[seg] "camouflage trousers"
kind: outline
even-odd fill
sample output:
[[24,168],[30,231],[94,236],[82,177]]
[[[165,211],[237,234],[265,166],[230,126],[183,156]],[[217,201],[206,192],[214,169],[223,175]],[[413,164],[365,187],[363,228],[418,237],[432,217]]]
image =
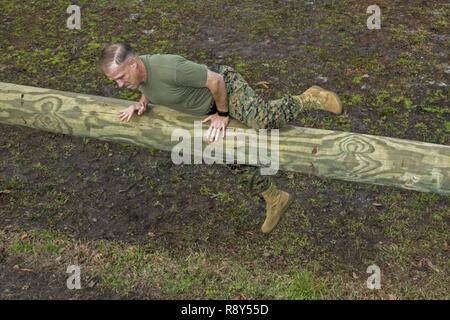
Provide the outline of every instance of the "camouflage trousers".
[[228,97],[228,106],[231,117],[240,121],[250,127],[256,129],[276,129],[284,127],[288,123],[295,119],[299,113],[303,111],[303,106],[300,102],[289,95],[286,95],[281,99],[266,101],[260,97],[241,75],[236,70],[228,66],[215,64],[209,70],[222,74],[224,78]]
[[[228,106],[231,117],[241,122],[254,129],[276,129],[281,128],[296,118],[298,114],[304,110],[304,106],[290,95],[286,95],[281,99],[266,101],[260,97],[241,75],[236,70],[229,66],[217,64],[208,69],[223,75],[228,96]],[[268,188],[273,182],[270,176],[259,175],[259,167],[246,166],[226,165],[231,172],[236,175],[241,182],[247,182],[251,191],[259,194]]]
[[240,185],[246,185],[249,190],[255,195],[260,195],[264,191],[268,189],[273,182],[270,176],[264,176],[259,173],[260,168],[247,165],[227,164],[226,166],[230,172],[232,174],[236,177]]

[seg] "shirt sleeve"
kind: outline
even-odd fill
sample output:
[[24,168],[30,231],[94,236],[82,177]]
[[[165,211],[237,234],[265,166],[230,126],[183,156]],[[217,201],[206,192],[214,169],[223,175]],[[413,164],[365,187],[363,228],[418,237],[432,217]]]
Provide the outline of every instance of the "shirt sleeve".
[[176,69],[175,80],[176,84],[181,86],[196,87],[205,87],[207,78],[207,66],[203,64],[199,64],[181,57],[180,58],[176,65]]

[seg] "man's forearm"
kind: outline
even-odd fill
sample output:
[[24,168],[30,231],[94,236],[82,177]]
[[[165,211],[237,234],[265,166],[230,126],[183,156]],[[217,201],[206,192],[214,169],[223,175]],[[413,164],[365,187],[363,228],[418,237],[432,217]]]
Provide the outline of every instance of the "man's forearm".
[[222,112],[226,112],[229,110],[228,107],[228,99],[227,94],[226,87],[224,82],[220,82],[220,83],[216,91],[212,92],[213,98],[215,100],[218,111]]
[[141,97],[139,100],[134,106],[134,111],[138,111],[138,114],[141,115],[146,109],[149,102],[149,100],[145,96],[143,93]]
[[148,98],[143,94],[142,95],[139,101],[139,103],[141,103],[145,105],[143,106],[147,106],[147,105],[149,102]]

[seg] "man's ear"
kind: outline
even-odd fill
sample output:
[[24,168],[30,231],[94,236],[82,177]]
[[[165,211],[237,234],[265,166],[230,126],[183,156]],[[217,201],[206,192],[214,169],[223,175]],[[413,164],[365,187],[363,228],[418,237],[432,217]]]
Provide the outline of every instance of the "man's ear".
[[136,69],[137,67],[137,62],[135,58],[136,57],[131,57],[128,62],[128,66],[132,68],[132,69]]

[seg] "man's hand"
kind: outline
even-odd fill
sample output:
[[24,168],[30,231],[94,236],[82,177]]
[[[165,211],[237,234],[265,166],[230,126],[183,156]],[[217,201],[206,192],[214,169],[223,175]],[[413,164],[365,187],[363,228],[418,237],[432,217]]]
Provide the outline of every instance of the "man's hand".
[[135,109],[138,113],[139,116],[143,114],[146,110],[147,106],[148,105],[140,102],[137,105],[136,109]]
[[208,139],[211,141],[216,141],[219,139],[221,131],[222,131],[222,138],[226,137],[225,136],[225,132],[230,120],[228,116],[226,117],[220,116],[216,113],[207,117],[207,118],[202,121],[202,123],[204,123],[211,120],[211,124],[206,134],[206,139]]
[[126,120],[127,122],[130,120],[136,110],[138,113],[138,115],[142,115],[143,111],[144,113],[146,109],[146,104],[142,103],[143,102],[139,102],[135,104],[128,107],[129,108],[124,109],[119,112],[120,121],[122,121]]

